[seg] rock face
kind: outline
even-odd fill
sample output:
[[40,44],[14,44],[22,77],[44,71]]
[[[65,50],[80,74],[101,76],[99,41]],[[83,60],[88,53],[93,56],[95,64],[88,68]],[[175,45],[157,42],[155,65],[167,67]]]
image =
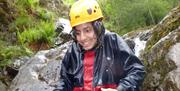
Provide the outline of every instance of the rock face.
[[68,12],[66,11],[68,11],[68,7],[67,6],[63,4],[63,0],[39,0],[40,5],[46,8],[51,11],[55,12],[57,15],[62,16],[68,16]]
[[[64,19],[62,19],[57,22],[57,23],[61,23],[56,26],[62,26],[61,31],[57,32],[59,33],[58,39],[59,38],[62,40],[60,44],[53,49],[43,51],[39,51],[37,54],[32,57],[31,58],[27,57],[20,58],[13,63],[13,66],[18,69],[19,69],[18,75],[15,77],[10,86],[8,90],[9,91],[52,91],[57,85],[59,80],[59,76],[60,68],[61,61],[65,53],[72,41],[70,41],[72,39],[66,37],[71,35],[69,35],[71,29],[70,28],[69,21]],[[68,42],[66,41],[67,40],[68,40]]]
[[174,91],[180,91],[180,81],[179,83],[180,79],[180,60],[179,62],[180,56],[180,43],[177,43],[171,47],[167,55],[169,59],[174,61],[177,67],[178,68],[174,69],[170,72],[169,72],[160,86],[161,91],[167,91],[165,90]]
[[20,67],[18,75],[15,78],[12,82],[12,83],[8,91],[52,91],[57,84],[58,83],[60,68],[61,68],[60,65],[62,59],[67,49],[70,44],[70,41],[59,47],[54,49],[43,51],[38,52],[36,55],[29,59],[27,63],[24,65]]
[[0,0],[0,39],[2,39],[8,42],[14,42],[12,43],[16,42],[16,33],[8,32],[10,30],[8,26],[10,26],[10,23],[15,20],[17,14],[16,11],[15,7],[11,4],[13,3],[8,2],[11,0]]
[[0,81],[0,87],[1,91],[6,91],[7,87],[7,86]]
[[178,6],[172,10],[165,18],[158,24],[152,28],[147,30],[141,31],[143,30],[138,31],[129,33],[123,36],[124,39],[130,39],[134,41],[135,42],[135,46],[134,51],[135,49],[135,55],[136,55],[144,62],[146,70],[146,76],[143,84],[142,91],[180,91],[180,82],[179,84],[180,77],[180,73],[179,75],[180,70],[179,65],[180,67],[180,60],[179,62],[180,56],[180,6]]
[[55,40],[55,44],[56,46],[61,45],[61,44],[69,41],[72,40],[71,33],[72,27],[71,29],[70,22],[70,21],[66,19],[62,18],[59,18],[56,22],[55,31],[57,34],[57,36]]
[[179,6],[175,8],[164,18],[164,19],[149,32],[150,34],[150,36],[147,42],[145,50],[143,52],[141,57],[144,61],[146,68],[147,73],[144,82],[142,91],[180,91],[180,83],[178,82],[177,82],[180,78],[179,74],[176,74],[180,71],[178,67],[179,63],[179,59],[177,59],[180,55],[180,53],[178,53],[178,50],[180,50],[179,44],[180,40],[180,6]]

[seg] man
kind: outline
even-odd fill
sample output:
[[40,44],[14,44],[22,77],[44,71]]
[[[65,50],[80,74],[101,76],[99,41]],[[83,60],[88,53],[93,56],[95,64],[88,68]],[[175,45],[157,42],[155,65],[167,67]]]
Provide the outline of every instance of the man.
[[72,34],[74,41],[72,45],[68,50],[62,62],[62,66],[60,76],[60,83],[54,91],[139,91],[139,88],[144,78],[145,70],[144,72],[144,67],[140,60],[133,54],[131,50],[121,37],[114,33],[110,32],[105,33],[105,29],[103,25],[102,20],[103,16],[100,8],[98,4],[95,0],[80,0],[73,4],[70,11],[70,20],[72,28]]

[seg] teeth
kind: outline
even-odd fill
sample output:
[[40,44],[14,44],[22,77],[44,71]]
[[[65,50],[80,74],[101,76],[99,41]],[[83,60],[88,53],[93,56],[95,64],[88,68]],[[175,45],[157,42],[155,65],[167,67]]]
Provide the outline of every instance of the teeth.
[[84,45],[87,45],[88,43],[89,42],[85,42]]
[[84,43],[83,45],[84,47],[88,46],[88,43]]

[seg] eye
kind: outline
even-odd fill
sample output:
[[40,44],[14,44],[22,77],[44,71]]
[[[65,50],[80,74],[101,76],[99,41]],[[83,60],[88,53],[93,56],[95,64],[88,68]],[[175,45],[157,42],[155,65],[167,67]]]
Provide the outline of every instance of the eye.
[[76,37],[77,36],[80,35],[80,32],[75,32]]
[[86,29],[85,32],[88,33],[92,30],[89,29]]
[[85,29],[84,32],[88,33],[92,31],[92,28],[89,27]]

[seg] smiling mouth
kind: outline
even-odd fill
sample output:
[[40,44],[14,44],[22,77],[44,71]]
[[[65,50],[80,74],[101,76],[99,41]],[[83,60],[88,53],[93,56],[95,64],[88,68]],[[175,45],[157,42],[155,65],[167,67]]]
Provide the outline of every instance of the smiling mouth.
[[87,47],[89,45],[87,44],[83,44],[83,47]]
[[88,47],[89,45],[89,43],[87,42],[85,42],[83,43],[82,44],[83,47]]

